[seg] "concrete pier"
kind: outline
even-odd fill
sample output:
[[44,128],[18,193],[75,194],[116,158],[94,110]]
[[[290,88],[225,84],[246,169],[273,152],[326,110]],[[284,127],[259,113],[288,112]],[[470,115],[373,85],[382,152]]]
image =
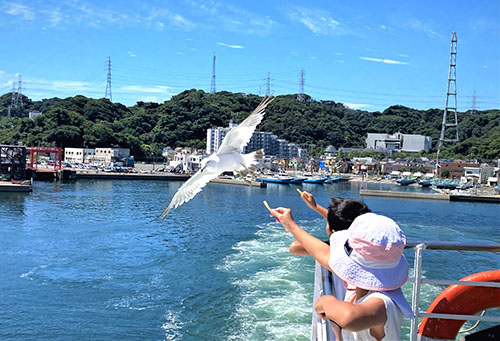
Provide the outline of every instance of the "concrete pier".
[[394,191],[374,190],[368,190],[360,189],[360,196],[373,196],[384,197],[401,198],[420,199],[443,200],[450,200],[448,194],[436,193],[407,192]]
[[420,199],[440,200],[457,201],[483,202],[488,203],[500,203],[500,195],[488,195],[466,194],[451,194],[433,193],[411,192],[390,191],[378,190],[365,190],[364,189],[360,190],[360,196],[369,196],[388,197],[397,198]]
[[31,184],[16,184],[9,182],[0,181],[0,192],[31,192],[32,190]]

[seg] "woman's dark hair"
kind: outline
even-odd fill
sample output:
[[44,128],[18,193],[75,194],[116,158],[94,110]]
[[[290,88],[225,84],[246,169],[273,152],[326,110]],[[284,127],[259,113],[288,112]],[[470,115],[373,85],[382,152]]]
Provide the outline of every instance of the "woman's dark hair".
[[348,229],[351,224],[356,217],[365,213],[372,212],[365,203],[354,199],[346,198],[331,198],[330,204],[328,207],[328,221],[329,227],[331,231],[337,231],[344,230]]

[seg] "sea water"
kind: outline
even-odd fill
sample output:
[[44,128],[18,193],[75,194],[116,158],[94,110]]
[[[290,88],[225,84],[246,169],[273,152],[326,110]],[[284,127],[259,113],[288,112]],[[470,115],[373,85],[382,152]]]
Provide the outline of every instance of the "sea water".
[[[273,207],[290,207],[298,224],[316,236],[325,239],[324,221],[301,201],[294,185],[270,185],[266,188],[210,184],[190,202],[170,212],[163,222],[158,217],[182,183],[162,181],[81,180],[65,184],[36,182],[32,193],[0,193],[0,339],[17,340],[36,339],[79,340],[84,339],[117,340],[310,340],[314,262],[309,258],[289,255],[288,247],[294,238],[270,217],[261,201],[266,200]],[[390,216],[403,228],[409,240],[489,241],[500,241],[500,206],[496,204],[362,197],[372,211]],[[458,279],[472,273],[500,267],[500,255],[492,253],[425,251],[423,261],[425,277],[444,279]],[[429,191],[415,187],[404,188],[387,185],[343,182],[329,185],[304,184],[301,189],[313,193],[318,203],[326,207],[331,196],[359,198],[359,188],[401,189],[415,191]],[[425,309],[443,287],[426,285],[421,296],[421,309]],[[412,266],[414,252],[408,249],[405,254]],[[411,286],[407,283],[403,289],[410,300]],[[404,334],[409,333],[409,321],[405,319]]]

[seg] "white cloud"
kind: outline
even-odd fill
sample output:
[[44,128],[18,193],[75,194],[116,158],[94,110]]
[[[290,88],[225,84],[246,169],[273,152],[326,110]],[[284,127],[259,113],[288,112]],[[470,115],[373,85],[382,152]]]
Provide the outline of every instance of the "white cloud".
[[130,57],[136,57],[136,54],[130,51],[127,52]]
[[335,60],[335,62],[339,63],[343,63],[346,61],[342,60]]
[[403,54],[399,54],[400,57],[409,58],[409,55]]
[[483,65],[482,68],[487,69],[489,67],[487,65]]
[[368,61],[378,62],[388,64],[394,64],[405,65],[409,65],[409,63],[405,62],[398,61],[389,59],[385,59],[366,57],[360,57],[360,59]]
[[347,102],[343,102],[344,105],[352,109],[362,109],[367,108],[373,106],[370,104],[352,103]]
[[232,45],[220,42],[215,43],[218,45],[227,47],[235,49],[242,49],[245,47],[241,45]]
[[146,86],[134,85],[131,85],[127,86],[123,86],[121,87],[116,91],[121,92],[129,92],[134,93],[138,92],[143,93],[168,93],[169,87],[165,86]]
[[334,52],[335,55],[339,56],[344,55],[342,53],[338,52]]
[[314,60],[316,60],[318,58],[314,56],[310,56],[309,59]]
[[378,26],[382,29],[385,30],[387,29],[387,26],[382,24],[383,25]]
[[333,18],[328,11],[323,10],[319,9],[314,9],[302,8],[298,7],[287,11],[288,17],[293,21],[301,23],[314,33],[319,34],[327,35],[334,34],[345,34],[346,32],[341,23]]
[[13,3],[7,3],[4,12],[7,14],[15,16],[21,16],[26,20],[34,20],[35,16],[35,13],[33,9],[21,4],[15,3],[11,2]]

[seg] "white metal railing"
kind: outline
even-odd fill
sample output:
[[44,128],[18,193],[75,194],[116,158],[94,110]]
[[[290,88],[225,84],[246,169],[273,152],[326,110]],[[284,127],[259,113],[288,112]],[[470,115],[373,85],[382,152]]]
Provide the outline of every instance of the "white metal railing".
[[496,252],[500,252],[500,243],[449,242],[435,241],[420,241],[416,242],[408,242],[406,248],[415,248],[414,269],[414,277],[408,280],[413,283],[412,298],[412,308],[416,318],[411,320],[410,333],[410,341],[417,341],[417,337],[419,318],[424,317],[448,319],[461,320],[472,320],[479,321],[500,322],[500,317],[490,316],[462,315],[454,314],[423,313],[419,312],[419,303],[421,284],[427,284],[450,285],[455,284],[471,286],[493,287],[500,288],[500,283],[490,282],[478,282],[450,280],[426,279],[422,279],[422,255],[424,250],[444,250],[467,251]]
[[[450,280],[430,279],[422,278],[422,256],[424,250],[443,250],[466,251],[495,252],[500,252],[500,243],[494,242],[490,243],[468,242],[421,241],[408,241],[406,247],[415,249],[414,268],[414,277],[408,279],[413,283],[412,294],[412,301],[411,305],[416,318],[411,320],[410,333],[410,341],[417,341],[417,335],[419,318],[424,317],[448,319],[461,320],[469,320],[495,322],[500,322],[500,317],[494,316],[461,315],[453,314],[443,314],[419,312],[419,304],[421,285],[426,284],[449,285],[457,284],[462,285],[500,288],[500,283],[494,282],[479,282]],[[334,290],[329,272],[316,261],[315,280],[315,289],[314,302],[319,297],[323,295],[332,295]],[[329,341],[336,340],[328,321],[326,322],[316,315],[313,308],[313,318],[311,340],[316,341]]]

